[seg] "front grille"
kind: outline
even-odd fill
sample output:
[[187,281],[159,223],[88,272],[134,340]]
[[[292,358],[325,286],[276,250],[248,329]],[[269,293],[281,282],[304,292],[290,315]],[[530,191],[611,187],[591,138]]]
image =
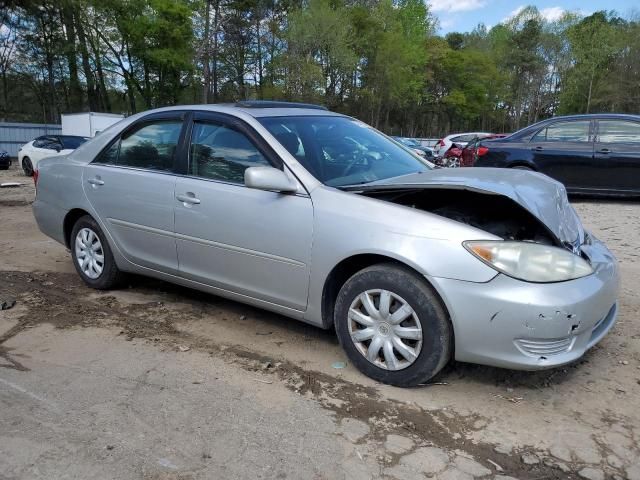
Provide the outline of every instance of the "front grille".
[[576,337],[567,337],[567,338],[551,340],[541,339],[519,339],[515,340],[516,346],[524,353],[531,356],[548,356],[561,354],[570,350]]

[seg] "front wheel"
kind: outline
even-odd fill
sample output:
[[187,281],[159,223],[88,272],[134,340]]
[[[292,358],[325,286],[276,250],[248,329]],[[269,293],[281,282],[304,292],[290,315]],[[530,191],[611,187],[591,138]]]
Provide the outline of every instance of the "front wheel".
[[123,275],[118,268],[104,234],[98,224],[92,217],[85,215],[76,222],[72,231],[70,241],[70,248],[75,269],[87,285],[93,288],[102,290],[113,288],[121,282]]
[[449,361],[451,354],[452,328],[447,314],[437,294],[420,276],[409,270],[393,264],[379,264],[367,268],[355,274],[342,287],[337,297],[334,318],[338,338],[348,357],[358,369],[366,375],[383,383],[405,387],[425,383],[439,372]]

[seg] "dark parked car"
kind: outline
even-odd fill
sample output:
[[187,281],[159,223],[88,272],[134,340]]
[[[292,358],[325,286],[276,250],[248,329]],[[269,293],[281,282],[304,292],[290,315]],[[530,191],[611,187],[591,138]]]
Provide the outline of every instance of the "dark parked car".
[[9,152],[3,151],[5,150],[0,150],[0,170],[7,170],[10,166],[12,163],[11,159],[8,153]]
[[563,183],[570,193],[602,194],[607,195],[640,195],[640,115],[606,114],[593,114],[551,118],[532,125],[500,140],[481,141],[478,145],[488,150],[481,156],[476,156],[475,167],[501,167],[527,169],[542,172]]

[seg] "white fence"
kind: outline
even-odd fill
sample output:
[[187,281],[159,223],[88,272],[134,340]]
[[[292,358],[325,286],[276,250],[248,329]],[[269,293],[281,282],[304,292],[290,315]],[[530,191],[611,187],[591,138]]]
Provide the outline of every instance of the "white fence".
[[40,136],[45,135],[61,134],[61,125],[57,124],[44,124],[22,123],[10,123],[0,122],[0,149],[8,152],[11,157],[17,157],[18,150],[24,144]]

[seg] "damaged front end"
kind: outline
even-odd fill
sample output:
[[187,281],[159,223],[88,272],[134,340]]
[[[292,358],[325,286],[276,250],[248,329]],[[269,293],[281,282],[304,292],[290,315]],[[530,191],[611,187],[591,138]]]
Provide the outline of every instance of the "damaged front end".
[[456,169],[431,171],[347,188],[355,193],[423,211],[477,228],[496,236],[501,240],[469,239],[462,244],[472,254],[501,273],[488,282],[475,282],[459,278],[430,275],[429,280],[442,295],[455,330],[455,355],[457,360],[518,369],[533,369],[553,367],[575,361],[607,334],[615,323],[617,309],[618,275],[615,259],[603,243],[585,232],[575,211],[568,201],[564,186],[545,176],[529,172],[492,169]]
[[442,169],[390,179],[361,186],[347,188],[363,195],[422,210],[484,230],[505,240],[531,242],[562,247],[580,256],[580,248],[585,241],[585,232],[575,211],[569,203],[563,186],[546,176],[530,172],[495,169],[463,169],[454,171]]
[[562,245],[550,230],[530,213],[507,197],[463,190],[455,190],[431,187],[431,188],[391,190],[386,189],[363,191],[363,195],[422,210],[480,229],[506,240],[521,241],[530,241],[543,244],[557,246]]

